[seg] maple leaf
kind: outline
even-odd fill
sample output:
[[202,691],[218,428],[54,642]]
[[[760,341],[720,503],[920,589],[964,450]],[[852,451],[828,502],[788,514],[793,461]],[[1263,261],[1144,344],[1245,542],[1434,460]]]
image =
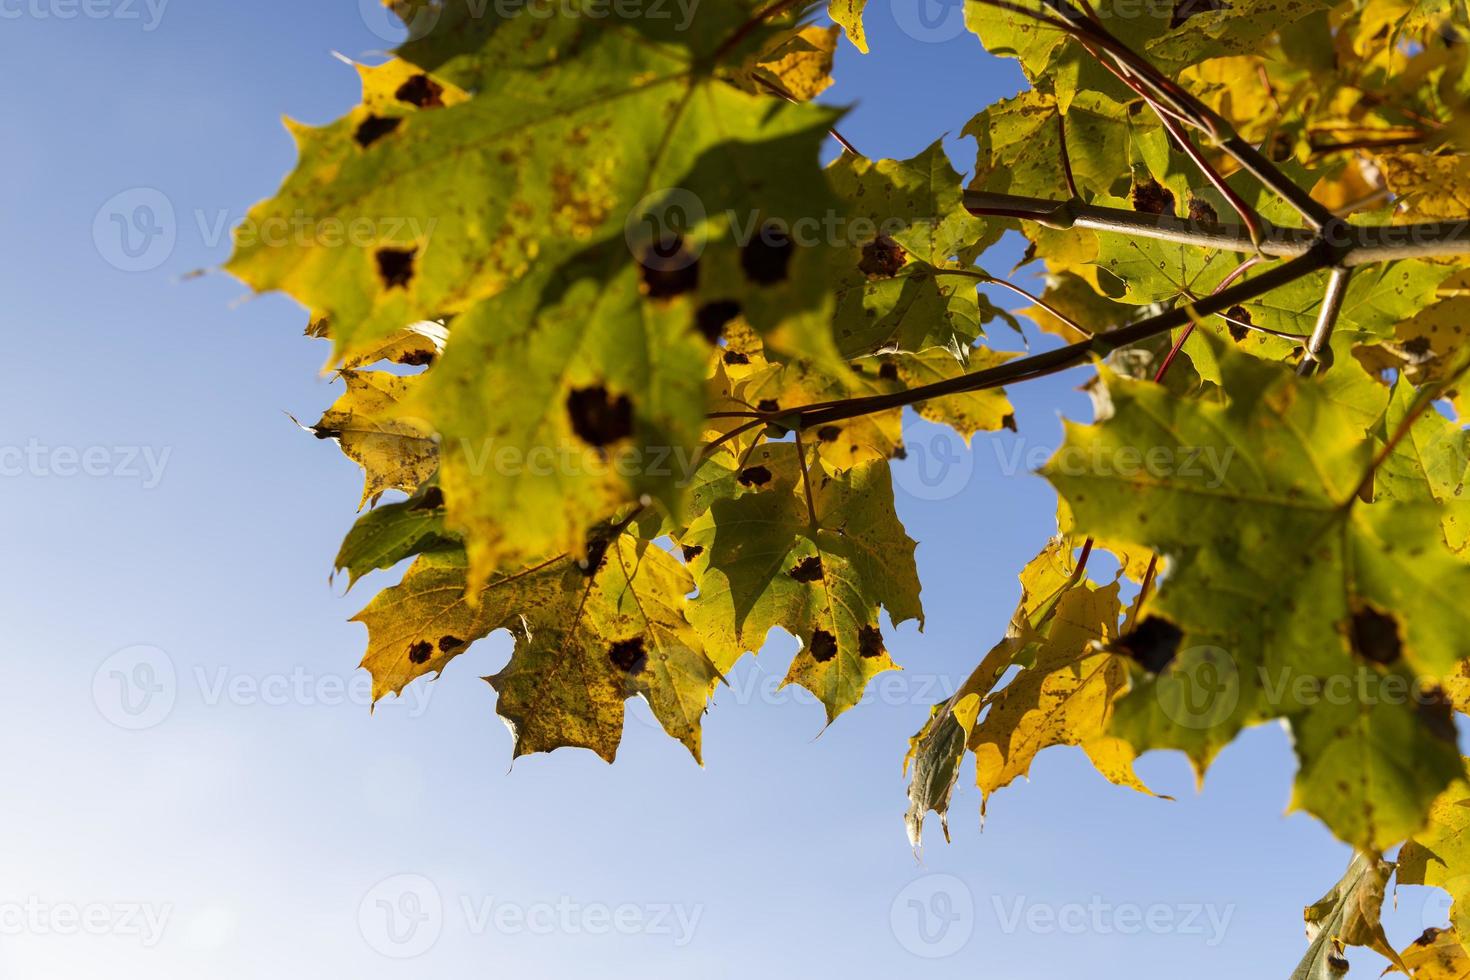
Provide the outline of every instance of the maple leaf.
[[500,694],[497,710],[514,732],[516,756],[570,746],[590,749],[611,763],[621,738],[626,698],[642,695],[668,733],[683,743],[698,761],[701,757],[700,718],[720,676],[684,615],[692,581],[680,563],[661,549],[628,534],[617,534],[591,563],[565,553],[492,578],[470,596],[468,563],[462,550],[450,549],[420,555],[399,585],[384,590],[355,618],[369,627],[369,647],[362,664],[372,675],[375,701],[430,673],[437,675],[474,642],[499,629],[510,630],[516,646],[507,668],[487,680]]
[[[1116,415],[1096,426],[1068,425],[1068,440],[1043,472],[1070,504],[1079,530],[1146,546],[1168,556],[1171,571],[1147,609],[1183,633],[1120,703],[1113,730],[1140,751],[1158,747],[1183,748],[1201,770],[1243,724],[1271,717],[1289,718],[1301,764],[1292,805],[1314,813],[1345,841],[1366,848],[1386,848],[1422,827],[1430,801],[1462,770],[1451,721],[1432,701],[1401,697],[1321,697],[1322,685],[1379,685],[1408,692],[1445,677],[1469,653],[1461,639],[1470,629],[1466,607],[1451,596],[1470,585],[1470,570],[1439,542],[1438,514],[1420,505],[1356,500],[1375,451],[1364,429],[1334,412],[1322,386],[1233,351],[1211,337],[1232,402],[1221,406],[1179,399],[1157,386],[1105,375]],[[1182,465],[1178,454],[1192,452],[1227,461],[1212,474]],[[1189,699],[1206,677],[1225,687],[1209,691],[1204,710]],[[1420,761],[1410,772],[1396,761],[1406,751]]]
[[809,502],[793,451],[741,472],[747,492],[714,502],[680,539],[682,545],[699,549],[691,564],[700,593],[691,603],[690,620],[705,639],[716,667],[726,671],[743,653],[759,651],[770,628],[780,626],[803,641],[784,683],[806,687],[825,704],[828,722],[858,703],[871,677],[895,668],[882,634],[879,613],[884,608],[895,625],[922,617],[913,541],[907,537],[894,511],[890,472],[881,460],[860,465],[840,474],[812,473]]

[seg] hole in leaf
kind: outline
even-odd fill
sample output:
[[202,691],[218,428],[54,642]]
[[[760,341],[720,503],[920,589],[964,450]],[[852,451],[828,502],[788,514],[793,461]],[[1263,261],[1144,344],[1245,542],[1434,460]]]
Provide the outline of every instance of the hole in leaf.
[[636,675],[642,672],[647,665],[647,656],[643,638],[636,637],[631,639],[613,643],[609,649],[609,657],[614,665],[629,675]]
[[380,248],[376,254],[376,259],[379,275],[386,289],[405,288],[410,284],[414,276],[417,248],[404,249],[396,248]]
[[567,409],[573,429],[577,436],[589,445],[600,449],[631,435],[633,427],[632,403],[623,395],[611,396],[604,386],[571,390],[567,400]]
[[907,252],[901,245],[887,235],[880,235],[863,247],[858,269],[871,279],[892,278],[907,262]]
[[402,124],[402,118],[390,117],[368,116],[358,127],[354,135],[355,140],[364,150],[383,137],[395,131]]
[[411,77],[400,86],[395,93],[395,98],[399,101],[424,109],[444,106],[443,95],[443,87],[425,74],[420,73]]
[[409,647],[408,658],[412,664],[421,665],[427,662],[431,657],[433,653],[433,646],[430,642],[421,640],[416,642]]
[[1366,661],[1388,666],[1402,657],[1402,645],[1399,633],[1399,625],[1395,617],[1368,606],[1354,610],[1351,623],[1351,638],[1354,651]]
[[717,344],[721,338],[727,324],[741,313],[741,304],[732,300],[718,300],[705,304],[696,312],[696,329],[710,344]]
[[762,226],[756,237],[743,247],[741,257],[742,268],[747,278],[760,285],[771,285],[787,280],[789,273],[789,266],[794,254],[794,244],[784,229],[776,223],[768,222]]
[[772,478],[771,472],[767,467],[758,465],[744,469],[738,477],[738,482],[745,486],[763,486],[770,482]]
[[821,558],[817,556],[810,556],[801,560],[789,573],[791,578],[802,583],[809,583],[823,579],[823,568]]
[[868,625],[861,628],[859,635],[859,649],[861,657],[869,659],[877,657],[884,653],[884,645],[881,631],[875,626]]
[[830,662],[837,654],[837,645],[835,637],[831,633],[824,630],[816,630],[813,635],[808,649],[815,660],[820,663]]
[[1151,673],[1161,673],[1174,659],[1183,636],[1182,630],[1170,621],[1154,616],[1148,616],[1132,631],[1117,640],[1115,646]]

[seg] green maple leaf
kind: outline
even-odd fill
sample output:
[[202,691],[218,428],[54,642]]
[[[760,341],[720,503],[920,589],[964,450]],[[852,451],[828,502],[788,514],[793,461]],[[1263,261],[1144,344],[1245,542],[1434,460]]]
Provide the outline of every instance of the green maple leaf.
[[[1096,426],[1068,425],[1068,440],[1044,472],[1072,508],[1080,532],[1147,546],[1167,557],[1169,572],[1146,611],[1154,618],[1143,652],[1135,688],[1120,702],[1113,730],[1140,750],[1163,747],[1183,748],[1201,769],[1243,724],[1277,716],[1289,719],[1301,765],[1293,798],[1349,843],[1382,850],[1419,829],[1431,800],[1462,770],[1447,706],[1431,692],[1416,698],[1410,693],[1440,682],[1469,653],[1470,611],[1458,597],[1470,584],[1470,569],[1441,546],[1436,508],[1390,501],[1362,502],[1355,496],[1374,455],[1373,441],[1354,419],[1337,412],[1325,386],[1233,351],[1211,336],[1230,403],[1221,405],[1179,399],[1155,384],[1124,380],[1104,370],[1115,415]],[[1205,451],[1224,466],[1186,467],[1183,454]],[[1202,708],[1196,700],[1206,680],[1214,683]],[[1355,693],[1371,685],[1373,697]]]
[[[703,285],[741,291],[750,322],[807,354],[829,351],[823,247],[776,250],[755,289],[738,273],[741,246],[775,221],[790,229],[800,219],[824,220],[837,206],[816,166],[818,152],[837,111],[743,93],[717,76],[785,29],[782,17],[743,31],[759,4],[744,0],[701,9],[686,31],[654,19],[631,19],[612,30],[599,17],[566,15],[548,18],[468,11],[459,3],[436,15],[437,30],[404,48],[404,58],[434,75],[427,82],[472,93],[465,101],[398,100],[391,113],[366,104],[336,123],[317,129],[295,126],[301,162],[274,198],[252,209],[245,228],[304,227],[278,240],[265,235],[239,238],[228,269],[258,289],[283,289],[330,322],[339,355],[352,356],[411,322],[463,313],[519,281],[534,266],[560,263],[600,243],[606,280],[661,247],[697,259]],[[357,229],[345,237],[322,234],[330,225]]]
[[964,209],[961,179],[943,150],[942,141],[938,141],[910,160],[870,160],[845,153],[827,169],[832,185],[847,205],[852,240],[836,283],[837,307],[834,324],[837,343],[844,356],[854,357],[880,350],[918,350],[933,346],[967,347],[980,336],[983,323],[999,313],[977,295],[975,275],[954,273],[969,267],[960,257],[974,254],[995,241],[1001,232]]
[[342,543],[334,564],[336,570],[349,572],[349,588],[370,571],[388,569],[407,558],[426,552],[463,546],[445,528],[442,490],[430,483],[407,501],[379,506],[358,518]]
[[746,493],[716,502],[679,539],[686,549],[695,549],[691,564],[700,593],[691,603],[690,620],[707,642],[713,662],[724,671],[743,654],[760,650],[770,629],[780,626],[803,641],[785,681],[811,690],[826,707],[828,722],[858,703],[871,677],[895,667],[881,634],[879,614],[885,607],[894,625],[922,617],[913,543],[895,515],[889,469],[882,460],[863,464],[837,475],[811,472],[817,529],[813,529],[793,451],[742,471]]
[[[1409,429],[1407,437],[1397,443],[1377,472],[1375,490],[1384,499],[1436,503],[1442,508],[1442,526],[1446,545],[1457,554],[1470,558],[1470,501],[1464,494],[1467,477],[1470,473],[1470,433],[1432,409],[1420,416]],[[1401,382],[1395,386],[1384,421],[1385,437],[1397,431],[1415,405],[1416,394],[1409,384]]]
[[700,720],[719,675],[684,615],[692,581],[680,562],[656,546],[624,533],[594,551],[591,563],[564,554],[495,576],[470,596],[468,563],[463,551],[452,549],[420,555],[398,586],[384,590],[355,618],[368,626],[370,638],[363,665],[372,674],[374,700],[396,693],[425,674],[437,674],[472,643],[498,629],[510,630],[516,648],[507,668],[488,680],[500,694],[497,710],[513,730],[516,756],[570,746],[590,749],[611,763],[621,738],[626,698],[642,695],[666,730],[700,759]]

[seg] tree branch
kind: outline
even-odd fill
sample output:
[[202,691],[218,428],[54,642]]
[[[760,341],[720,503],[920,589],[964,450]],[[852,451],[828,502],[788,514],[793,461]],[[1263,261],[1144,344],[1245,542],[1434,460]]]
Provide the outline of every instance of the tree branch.
[[987,389],[1046,376],[1085,363],[1090,357],[1102,355],[1191,322],[1195,318],[1216,314],[1334,264],[1332,252],[1319,249],[1292,259],[1259,275],[1199,301],[1096,336],[1088,340],[991,368],[904,391],[849,399],[838,403],[785,410],[771,416],[771,420],[796,418],[798,429],[806,429],[950,395]]
[[[1247,229],[1238,225],[1201,222],[1080,203],[971,190],[964,193],[964,206],[972,215],[1012,217],[1059,229],[1077,227],[1246,254],[1257,252]],[[1322,241],[1339,255],[1339,264],[1350,267],[1406,258],[1448,258],[1470,256],[1470,220],[1405,224],[1358,226],[1335,219],[1333,225],[1319,233],[1297,228],[1279,228],[1265,221],[1259,250],[1269,257],[1286,258],[1304,255]]]

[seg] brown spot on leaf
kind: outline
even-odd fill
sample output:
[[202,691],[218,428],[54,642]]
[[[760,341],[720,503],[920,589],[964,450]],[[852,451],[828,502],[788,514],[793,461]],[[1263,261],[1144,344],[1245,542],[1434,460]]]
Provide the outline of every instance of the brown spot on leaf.
[[880,367],[878,374],[880,379],[889,381],[898,380],[899,374],[897,365],[891,361],[884,361]]
[[567,400],[567,409],[573,429],[578,437],[593,447],[602,448],[630,436],[633,428],[632,403],[623,395],[610,395],[604,386],[571,390]]
[[763,486],[771,481],[772,477],[771,471],[765,466],[757,465],[744,469],[738,477],[738,482],[745,486]]
[[634,638],[613,643],[609,649],[609,657],[613,664],[626,673],[635,676],[643,671],[647,665],[647,657],[643,637]]
[[775,413],[780,411],[780,403],[775,399],[761,399],[757,404],[758,411],[765,413]]
[[380,278],[385,289],[406,288],[414,278],[417,248],[400,248],[386,247],[378,250],[376,254],[376,261]]
[[411,645],[408,652],[408,658],[410,662],[416,665],[421,665],[427,662],[431,657],[433,653],[433,646],[429,641],[420,640]]
[[745,365],[750,363],[748,356],[743,353],[737,351],[727,350],[723,356],[724,363],[728,365]]
[[741,314],[741,305],[733,300],[718,300],[704,304],[696,313],[696,330],[711,344],[717,344],[721,338],[727,324]]
[[794,255],[795,247],[790,237],[782,227],[774,223],[766,223],[752,240],[743,247],[741,257],[741,266],[747,278],[759,285],[767,286],[786,281],[789,275],[789,265]]
[[1454,718],[1454,708],[1449,698],[1441,688],[1432,687],[1427,689],[1415,699],[1414,708],[1415,714],[1428,731],[1442,740],[1453,743],[1457,742],[1458,735]]
[[1249,333],[1248,326],[1253,325],[1252,315],[1242,306],[1236,305],[1229,308],[1225,313],[1228,324],[1228,331],[1235,342],[1242,342]]
[[819,663],[825,663],[831,661],[837,655],[837,645],[835,637],[831,633],[824,630],[818,630],[813,633],[812,639],[808,647],[812,657]]
[[425,74],[421,73],[411,77],[400,86],[395,93],[395,99],[422,109],[444,107],[443,94],[443,87]]
[[1409,339],[1400,345],[1402,350],[1413,357],[1417,361],[1426,357],[1431,352],[1431,343],[1429,337],[1420,335]]
[[1194,16],[1205,13],[1229,9],[1231,5],[1223,0],[1176,0],[1169,27],[1176,29],[1183,25],[1187,20]]
[[1151,177],[1141,183],[1135,183],[1132,188],[1131,197],[1134,209],[1138,212],[1173,216],[1175,212],[1175,196]]
[[641,278],[640,291],[649,298],[659,300],[668,299],[696,290],[699,282],[699,259],[687,251],[682,236],[673,235],[648,246],[638,260]]
[[396,363],[407,366],[424,366],[429,364],[434,360],[435,354],[432,350],[415,350],[403,353],[396,359]]
[[1182,630],[1170,621],[1154,616],[1148,616],[1135,629],[1117,640],[1115,646],[1150,672],[1156,674],[1162,672],[1174,659],[1183,636]]
[[438,642],[439,652],[448,653],[466,645],[462,639],[452,635],[444,635]]
[[402,124],[402,118],[390,117],[369,116],[360,123],[354,135],[355,140],[364,150],[380,139],[394,132]]
[[800,561],[789,573],[791,578],[799,582],[806,584],[823,579],[823,568],[821,558],[817,556],[808,556]]
[[839,437],[841,433],[841,427],[833,425],[821,426],[817,431],[817,436],[820,442],[829,443],[836,441]]
[[1188,200],[1188,214],[1191,221],[1214,224],[1218,224],[1218,215],[1214,207],[1208,201],[1191,195]]
[[884,644],[881,632],[876,626],[866,625],[859,630],[859,649],[861,657],[869,659],[877,657],[884,653]]
[[877,238],[863,246],[858,269],[870,279],[881,279],[894,277],[907,261],[907,252],[901,245],[887,235],[879,235]]
[[1402,644],[1399,633],[1399,623],[1395,617],[1368,606],[1364,606],[1353,611],[1351,623],[1351,639],[1354,652],[1364,660],[1381,665],[1391,665],[1402,657]]
[[585,558],[578,561],[578,567],[585,577],[589,578],[595,575],[602,565],[610,544],[606,528],[600,527],[588,534],[586,545],[587,554]]
[[692,561],[705,551],[704,547],[696,545],[686,545],[681,548],[683,558],[686,563]]
[[1002,428],[1012,432],[1018,432],[1018,427],[1017,422],[1014,414],[1009,413],[1002,417],[1001,424]]

